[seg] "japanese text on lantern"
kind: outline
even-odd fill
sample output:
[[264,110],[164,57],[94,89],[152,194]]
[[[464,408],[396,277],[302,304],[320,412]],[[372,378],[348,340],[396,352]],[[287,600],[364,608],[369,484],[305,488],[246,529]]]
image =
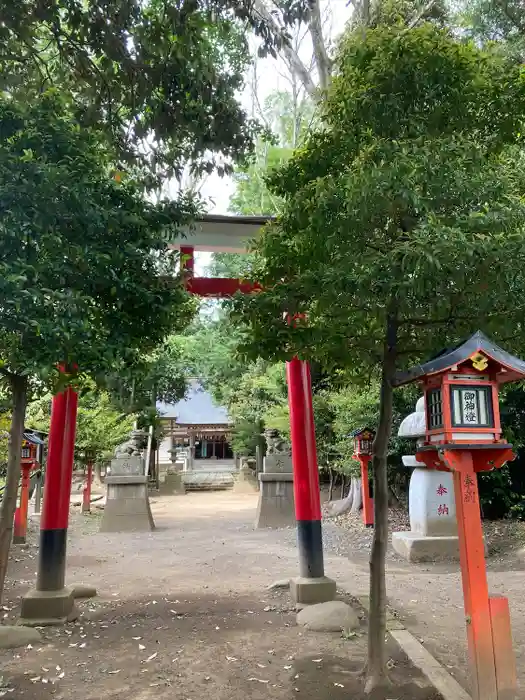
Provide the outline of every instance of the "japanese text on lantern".
[[464,503],[475,503],[476,497],[475,498],[474,483],[473,479],[468,473],[464,480]]
[[462,391],[463,403],[463,408],[464,422],[470,424],[478,424],[478,415],[476,401],[476,394],[471,391]]
[[446,504],[442,504],[438,506],[438,511],[437,511],[439,516],[448,515],[449,515],[449,509],[447,505]]
[[448,489],[441,484],[440,483],[436,491],[437,495],[441,496],[448,493]]

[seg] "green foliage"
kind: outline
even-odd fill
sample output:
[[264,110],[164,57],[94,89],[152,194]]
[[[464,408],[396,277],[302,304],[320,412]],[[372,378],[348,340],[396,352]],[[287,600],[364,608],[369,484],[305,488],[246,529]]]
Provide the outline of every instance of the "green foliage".
[[302,98],[294,97],[290,91],[274,91],[265,99],[262,111],[262,119],[271,136],[263,135],[257,141],[254,153],[245,166],[237,168],[233,176],[236,189],[230,200],[229,210],[233,213],[247,215],[272,215],[281,210],[282,200],[268,189],[265,179],[269,173],[286,163],[314,120],[314,104],[307,96]]
[[[260,256],[254,274],[265,291],[234,302],[235,316],[247,324],[246,349],[273,361],[298,354],[305,359],[317,359],[326,365],[352,367],[360,374],[381,363],[387,320],[393,320],[394,334],[389,340],[406,364],[481,326],[495,336],[521,329],[522,259],[524,254],[523,217],[524,160],[519,149],[525,94],[525,84],[519,69],[501,57],[457,41],[446,32],[426,25],[409,31],[386,27],[350,34],[341,44],[336,75],[324,109],[324,128],[312,134],[304,148],[268,179],[273,192],[287,203],[277,222],[266,230],[255,246]],[[306,314],[309,322],[290,325],[280,322],[284,312]]]
[[[81,460],[84,453],[88,449],[94,452],[96,462],[108,462],[112,457],[116,446],[122,443],[128,438],[133,426],[133,416],[125,415],[115,409],[110,396],[107,392],[100,392],[93,389],[80,395],[78,407],[75,447],[76,461]],[[52,394],[46,394],[42,398],[28,405],[27,418],[27,423],[36,429],[49,432],[51,410]]]
[[4,372],[37,375],[47,380],[57,363],[80,364],[82,372],[112,371],[135,361],[139,353],[152,351],[171,328],[184,327],[194,310],[176,276],[176,257],[165,250],[166,236],[193,215],[194,209],[185,198],[156,205],[146,202],[133,182],[118,183],[110,176],[111,154],[91,131],[80,128],[57,93],[46,93],[25,106],[8,99],[0,100],[0,204],[2,212],[0,227],[0,290],[4,301],[0,321],[0,357]]
[[511,58],[521,63],[525,54],[525,11],[522,3],[517,0],[467,0],[460,3],[457,12],[457,20],[465,33],[481,43],[486,44],[494,42],[496,47]]
[[[208,170],[212,168],[218,153],[234,158],[251,147],[253,127],[238,103],[237,95],[243,84],[243,74],[249,60],[245,21],[252,26],[263,39],[263,48],[271,50],[279,40],[249,10],[249,3],[242,0],[216,0],[211,2],[156,0],[142,2],[57,0],[51,4],[28,0],[22,4],[0,2],[0,11],[3,21],[0,43],[0,89],[31,100],[49,86],[57,86],[70,95],[70,104],[81,126],[102,128],[118,148],[123,163],[138,164],[150,175],[152,187],[158,185],[158,179],[179,173],[187,161]],[[296,1],[290,4],[289,22],[303,10]]]
[[113,374],[105,374],[97,378],[99,386],[105,386],[109,392],[116,407],[126,413],[139,414],[138,418],[140,422],[146,426],[157,424],[155,402],[177,403],[184,396],[187,385],[187,376],[182,349],[177,336],[170,336],[152,352],[139,357],[135,363]]

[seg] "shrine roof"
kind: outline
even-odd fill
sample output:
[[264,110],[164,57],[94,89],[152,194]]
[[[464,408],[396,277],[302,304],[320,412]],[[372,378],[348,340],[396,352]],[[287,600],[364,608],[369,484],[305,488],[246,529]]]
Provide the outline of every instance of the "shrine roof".
[[493,342],[482,331],[477,331],[470,338],[450,348],[445,349],[426,362],[415,366],[408,370],[397,372],[393,382],[394,386],[399,386],[416,381],[425,376],[443,372],[469,359],[477,352],[481,352],[501,366],[502,370],[497,373],[497,380],[501,383],[518,380],[525,377],[525,362],[507,352]]
[[356,437],[363,433],[367,432],[372,434],[375,435],[375,431],[372,429],[365,426],[365,427],[358,428],[353,431],[349,433],[348,437]]
[[162,402],[157,402],[156,406],[161,418],[174,419],[177,425],[183,425],[187,426],[194,425],[211,425],[218,426],[222,425],[227,426],[233,424],[227,412],[226,408],[216,405],[210,393],[204,390],[198,382],[192,382],[188,388],[186,395],[183,399],[174,404],[169,404]]

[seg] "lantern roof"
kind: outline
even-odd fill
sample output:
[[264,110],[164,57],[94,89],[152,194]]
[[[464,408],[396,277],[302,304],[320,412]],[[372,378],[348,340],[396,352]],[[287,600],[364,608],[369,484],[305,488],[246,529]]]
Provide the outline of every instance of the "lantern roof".
[[375,436],[375,432],[373,429],[366,427],[362,427],[357,429],[356,429],[349,434],[349,437],[354,437],[352,438],[358,437],[364,433],[370,433]]
[[499,366],[496,372],[496,378],[499,384],[521,379],[525,377],[525,362],[507,352],[493,342],[482,331],[478,331],[465,341],[453,347],[442,351],[428,361],[405,371],[397,372],[393,382],[394,386],[401,386],[421,379],[426,376],[442,373],[472,358],[477,353],[481,353]]
[[28,432],[24,432],[23,435],[23,439],[33,444],[39,445],[43,445],[45,444],[43,440],[42,440],[36,435],[32,433]]

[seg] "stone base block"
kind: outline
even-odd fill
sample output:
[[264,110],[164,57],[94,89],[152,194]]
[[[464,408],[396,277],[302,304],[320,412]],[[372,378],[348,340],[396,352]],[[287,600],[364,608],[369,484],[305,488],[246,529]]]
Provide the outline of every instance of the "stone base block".
[[392,545],[395,551],[406,560],[410,562],[453,561],[459,561],[459,541],[457,536],[425,536],[408,531],[406,532],[394,532],[392,535]]
[[163,481],[161,479],[159,493],[162,495],[170,495],[185,494],[186,492],[181,473],[179,472],[167,472],[165,475]]
[[299,607],[321,603],[334,600],[336,595],[336,582],[328,577],[316,578],[308,578],[298,577],[290,580],[290,589],[293,602]]
[[147,477],[141,476],[132,476],[126,477],[116,476],[106,478],[107,488],[107,498],[99,532],[141,532],[154,530],[155,526],[149,502]]
[[47,626],[63,624],[74,620],[78,617],[73,592],[70,588],[65,588],[59,591],[39,591],[35,589],[30,591],[23,596],[21,602],[21,615],[19,624],[32,627]]
[[261,473],[259,477],[260,487],[258,504],[255,523],[255,528],[275,528],[291,526],[295,526],[296,522],[294,502],[293,475],[281,473],[275,474]]

